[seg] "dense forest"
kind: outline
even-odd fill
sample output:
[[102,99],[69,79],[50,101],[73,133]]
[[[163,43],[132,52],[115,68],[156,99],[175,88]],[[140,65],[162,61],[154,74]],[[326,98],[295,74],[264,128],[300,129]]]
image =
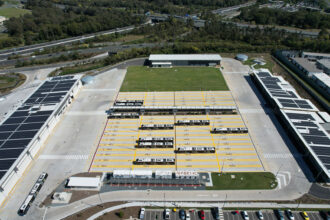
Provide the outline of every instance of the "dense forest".
[[16,41],[25,42],[25,44],[58,39],[106,30],[140,23],[144,20],[142,16],[136,16],[129,12],[116,9],[109,9],[93,7],[85,8],[69,8],[61,9],[46,1],[42,0],[29,0],[26,6],[28,9],[32,10],[32,14],[27,14],[23,16],[10,18],[8,21],[5,21],[5,25],[8,30],[9,35],[16,39]]
[[279,9],[263,8],[253,7],[245,8],[241,9],[241,13],[238,18],[244,21],[251,22],[255,22],[256,24],[269,25],[274,25],[291,26],[304,29],[313,28],[319,29],[324,28],[330,28],[330,15],[324,14],[317,12],[311,12],[302,10],[295,12],[287,12],[283,10]]
[[210,47],[214,44],[218,44],[219,49],[222,48],[226,52],[230,52],[230,49],[234,49],[238,47],[243,51],[256,51],[254,52],[270,51],[276,49],[284,49],[307,50],[323,52],[330,52],[330,44],[329,33],[325,32],[321,33],[318,39],[300,37],[298,34],[290,34],[284,31],[280,31],[272,28],[258,29],[260,28],[250,28],[242,29],[230,24],[225,24],[218,21],[209,22],[203,29],[192,31],[181,40],[183,42],[188,42],[195,43],[196,47],[203,42]]
[[81,6],[88,7],[92,6],[97,7],[110,7],[123,8],[127,10],[140,12],[144,13],[148,11],[152,11],[161,13],[176,14],[180,14],[193,13],[200,12],[201,9],[213,9],[223,7],[227,7],[244,3],[245,3],[249,0],[124,0],[126,1],[120,0],[99,0],[95,1],[85,0],[53,0],[51,1],[59,5],[76,6],[74,7]]

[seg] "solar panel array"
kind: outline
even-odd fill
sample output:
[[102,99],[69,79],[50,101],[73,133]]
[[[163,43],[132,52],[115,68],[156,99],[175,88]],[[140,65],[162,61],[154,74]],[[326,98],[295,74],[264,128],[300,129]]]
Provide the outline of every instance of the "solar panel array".
[[268,72],[258,72],[256,74],[258,78],[262,83],[262,85],[267,91],[274,100],[276,99],[276,100],[283,106],[279,108],[285,108],[299,110],[315,110],[315,108],[311,103],[306,100],[299,97],[299,96],[294,90],[290,89],[286,89],[280,86],[279,83],[283,82],[277,77]]
[[298,99],[290,99],[282,98],[278,98],[279,103],[285,108],[289,108],[302,109],[313,109],[313,107],[306,101],[308,100]]
[[300,134],[311,149],[317,156],[327,169],[330,170],[330,140],[329,136],[326,131],[322,130],[315,120],[311,113],[297,112],[284,112],[291,121],[295,127],[297,131],[300,131]]
[[65,96],[71,89],[77,80],[72,75],[67,77],[55,77],[45,82],[14,112],[0,125],[0,179],[4,176],[7,171],[21,154],[48,119],[56,108],[56,105],[62,101]]
[[261,80],[264,85],[264,87],[273,97],[286,98],[300,98],[292,91],[285,90],[277,83],[280,83],[282,81],[277,77],[272,76],[269,72],[258,72],[256,74],[260,80]]
[[321,162],[326,169],[324,170],[330,179],[330,136],[322,127],[314,116],[316,113],[312,111],[319,111],[316,107],[307,100],[300,98],[298,94],[293,90],[283,88],[278,84],[282,80],[268,72],[265,71],[255,72],[257,80],[262,87],[270,94],[270,98],[274,100],[278,109],[286,116],[285,120],[288,121],[298,135],[298,139],[302,139],[309,151],[312,151],[314,156],[319,159],[317,163]]

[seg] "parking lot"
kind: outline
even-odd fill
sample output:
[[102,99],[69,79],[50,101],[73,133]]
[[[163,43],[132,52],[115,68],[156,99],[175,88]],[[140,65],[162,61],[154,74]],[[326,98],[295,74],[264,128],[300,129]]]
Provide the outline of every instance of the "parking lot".
[[[163,220],[164,218],[164,209],[146,209],[144,220],[156,220],[154,219]],[[244,220],[241,214],[241,212],[238,214],[234,213],[234,211],[223,211],[223,219],[226,220]],[[273,210],[262,210],[263,216],[264,216],[264,220],[279,220],[279,219],[275,214]],[[321,216],[319,212],[307,212],[310,219],[311,220],[325,220]],[[194,209],[190,209],[189,211],[191,220],[200,220],[199,214],[199,210]],[[203,209],[205,213],[205,220],[215,220],[214,216],[212,215],[211,210],[207,209]],[[255,211],[248,211],[249,219],[250,220],[260,220],[257,215]],[[179,220],[179,209],[177,209],[176,212],[171,211],[171,216],[170,220]],[[304,220],[300,212],[293,212],[294,218],[294,220]],[[289,218],[283,213],[283,215],[285,220],[289,220]],[[188,210],[185,211],[188,212]]]
[[[240,127],[246,127],[240,113],[232,115],[188,115],[142,116],[138,119],[112,119],[108,120],[102,137],[90,169],[91,172],[110,172],[116,169],[149,169],[192,170],[208,172],[259,171],[264,170],[251,139],[249,134],[245,133],[237,134],[211,134],[210,129],[217,127],[233,128]],[[213,106],[224,105],[236,106],[230,93],[221,91],[213,92],[151,92],[119,93],[117,100],[145,100],[144,105],[185,106],[196,106],[200,105]],[[174,148],[135,148],[136,140],[142,137],[170,137],[174,138]],[[138,129],[141,125],[154,124],[174,124],[179,120],[209,120],[211,125],[199,126],[176,126],[171,130],[142,130]],[[175,158],[175,165],[134,165],[132,162],[138,158]],[[174,152],[179,147],[185,146],[192,146],[215,147],[216,153],[200,153],[188,154],[182,153],[178,154]]]

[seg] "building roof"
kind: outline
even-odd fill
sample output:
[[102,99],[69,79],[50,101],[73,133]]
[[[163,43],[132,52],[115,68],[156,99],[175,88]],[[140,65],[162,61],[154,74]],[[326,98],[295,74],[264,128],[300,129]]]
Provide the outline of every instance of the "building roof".
[[330,59],[330,54],[328,53],[321,53],[307,52],[303,52],[303,55],[310,56],[318,56],[329,57]]
[[330,69],[330,60],[328,59],[321,59],[316,61],[321,64],[323,66],[329,69]]
[[95,187],[95,188],[99,187],[100,183],[100,177],[70,177],[67,186],[70,187]]
[[177,60],[175,61],[190,60],[201,60],[210,61],[208,60],[215,61],[219,61],[221,60],[221,56],[218,54],[152,54],[149,56],[149,60],[152,61],[170,61]]
[[307,71],[309,72],[316,73],[314,72],[320,73],[324,71],[318,69],[315,64],[316,63],[313,63],[309,61],[307,60],[309,59],[303,58],[292,58],[292,59]]
[[316,74],[315,74],[312,76],[316,78],[323,83],[328,87],[330,87],[330,76],[324,73],[318,73]]

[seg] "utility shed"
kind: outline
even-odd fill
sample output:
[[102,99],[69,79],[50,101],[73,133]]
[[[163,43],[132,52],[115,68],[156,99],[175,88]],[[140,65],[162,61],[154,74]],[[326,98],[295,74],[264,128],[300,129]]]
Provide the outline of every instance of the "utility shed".
[[156,170],[155,173],[155,178],[158,179],[172,179],[172,171],[170,170]]
[[174,66],[213,66],[220,65],[221,61],[221,56],[218,54],[152,54],[149,56],[149,60],[152,67],[169,67],[169,65]]
[[70,177],[68,183],[67,182],[67,187],[74,188],[98,188],[100,185],[100,177]]

